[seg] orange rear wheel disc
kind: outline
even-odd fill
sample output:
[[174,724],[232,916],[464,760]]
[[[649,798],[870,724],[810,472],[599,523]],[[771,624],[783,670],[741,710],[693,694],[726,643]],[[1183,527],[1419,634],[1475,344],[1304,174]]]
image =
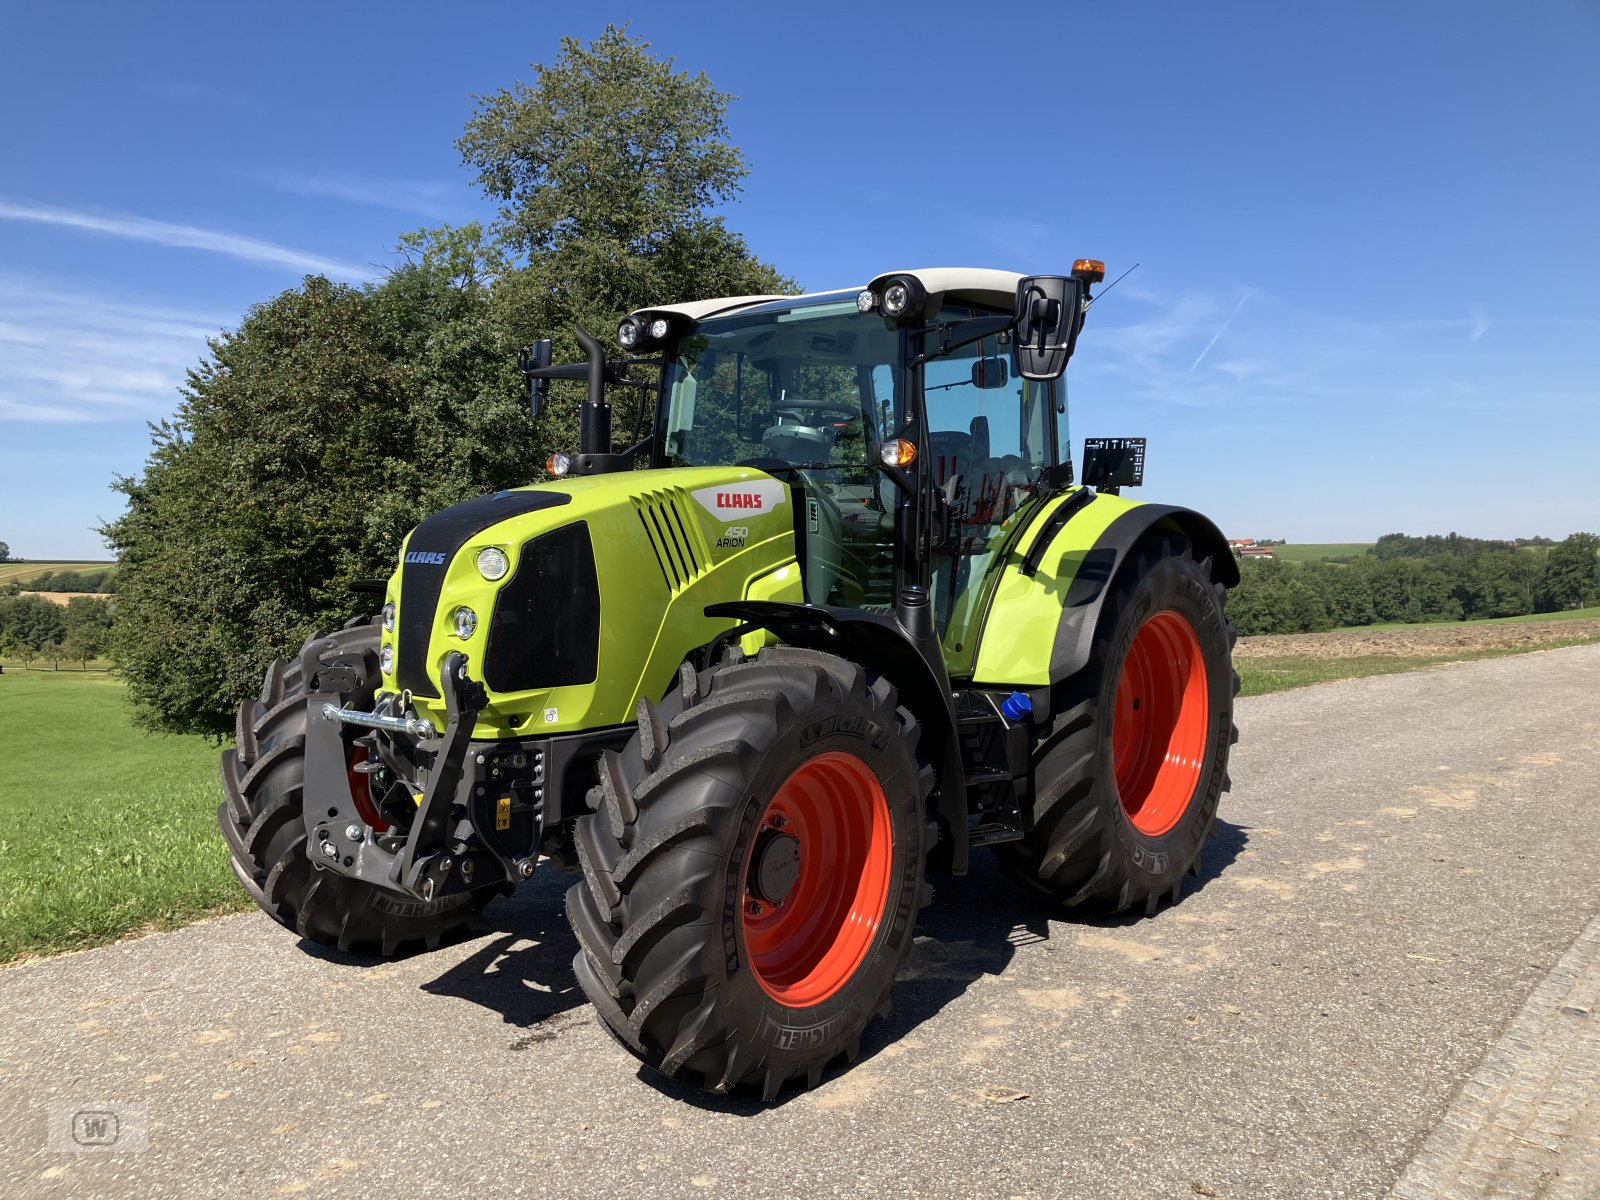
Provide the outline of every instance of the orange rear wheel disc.
[[1116,687],[1112,736],[1114,775],[1120,802],[1133,828],[1148,836],[1159,836],[1174,828],[1189,806],[1201,776],[1210,732],[1209,690],[1203,651],[1191,622],[1175,610],[1167,609],[1153,614],[1138,628],[1124,659]]

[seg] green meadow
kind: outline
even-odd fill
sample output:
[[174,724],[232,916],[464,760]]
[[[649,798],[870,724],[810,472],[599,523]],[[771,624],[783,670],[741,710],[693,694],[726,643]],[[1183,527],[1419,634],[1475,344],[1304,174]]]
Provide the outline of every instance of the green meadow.
[[0,677],[0,937],[0,962],[106,942],[140,931],[173,927],[201,916],[246,907],[250,903],[229,869],[227,852],[215,825],[218,746],[203,738],[144,734],[133,727],[121,682],[101,673],[7,670]]

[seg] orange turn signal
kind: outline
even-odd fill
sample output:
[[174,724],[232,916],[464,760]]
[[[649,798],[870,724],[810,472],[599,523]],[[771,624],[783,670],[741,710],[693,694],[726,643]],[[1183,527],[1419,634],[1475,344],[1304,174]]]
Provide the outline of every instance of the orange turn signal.
[[884,440],[879,447],[880,459],[884,465],[899,468],[905,468],[913,463],[917,453],[915,443],[903,438]]
[[1105,265],[1101,260],[1085,259],[1078,259],[1073,263],[1072,275],[1089,283],[1098,283],[1103,281],[1105,276]]
[[559,477],[567,475],[571,468],[571,461],[568,456],[559,452],[554,452],[548,456],[546,463],[546,471],[553,476]]

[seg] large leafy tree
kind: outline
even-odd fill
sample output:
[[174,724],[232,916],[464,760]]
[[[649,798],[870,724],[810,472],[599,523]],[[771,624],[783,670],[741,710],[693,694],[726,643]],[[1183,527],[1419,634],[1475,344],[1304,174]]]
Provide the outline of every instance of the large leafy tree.
[[794,284],[757,258],[713,209],[736,198],[747,171],[740,150],[729,142],[726,116],[730,98],[701,74],[692,75],[651,54],[649,43],[610,25],[592,44],[563,38],[561,55],[551,66],[534,66],[534,79],[482,98],[458,145],[480,185],[501,204],[498,235],[521,266],[505,296],[526,328],[563,332],[573,319],[611,320],[635,306],[725,295],[790,291]]
[[1548,551],[1541,570],[1537,588],[1538,610],[1555,611],[1600,603],[1600,536],[1586,532],[1579,532],[1571,535]]
[[250,311],[237,330],[219,337],[188,378],[176,415],[153,428],[153,449],[141,476],[119,480],[128,511],[102,531],[121,559],[115,651],[145,725],[163,730],[227,733],[238,698],[253,692],[268,658],[293,652],[308,633],[333,627],[372,607],[351,582],[389,573],[403,533],[423,515],[459,498],[536,479],[548,450],[574,441],[575,411],[557,402],[539,424],[531,423],[513,355],[517,344],[551,333],[563,358],[576,354],[570,325],[581,318],[603,336],[634,306],[713,295],[773,291],[790,287],[711,211],[734,197],[746,169],[726,130],[727,95],[650,54],[648,44],[611,27],[593,44],[564,41],[558,61],[535,69],[535,80],[483,99],[460,145],[502,213],[492,235],[475,226],[419,231],[400,240],[400,262],[381,283],[353,289],[316,276]]

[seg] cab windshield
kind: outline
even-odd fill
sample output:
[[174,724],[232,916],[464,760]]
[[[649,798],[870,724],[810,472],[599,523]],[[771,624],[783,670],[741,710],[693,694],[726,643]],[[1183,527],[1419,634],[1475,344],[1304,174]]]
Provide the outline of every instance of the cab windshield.
[[775,304],[704,323],[679,342],[666,367],[667,408],[663,444],[664,465],[741,465],[778,473],[794,487],[801,520],[804,587],[808,602],[864,608],[888,607],[894,599],[895,498],[893,482],[868,465],[872,444],[899,425],[902,406],[896,395],[903,335],[879,314],[858,312],[852,291]]
[[[896,497],[892,480],[869,464],[873,444],[903,426],[907,404],[898,391],[908,336],[876,312],[860,313],[852,290],[773,303],[706,321],[680,340],[667,360],[661,466],[746,466],[778,473],[795,487],[802,514],[805,596],[810,603],[884,609],[893,604]],[[1011,372],[1009,346],[994,336],[928,362],[923,371],[929,462],[925,465],[950,514],[946,542],[934,565],[935,616],[941,631],[978,598],[972,585],[983,578],[998,537],[1039,490],[1041,474],[1054,462],[1054,385],[1021,380]],[[983,314],[976,309],[945,307],[939,322]]]
[[705,323],[680,341],[667,370],[668,404],[664,452],[668,465],[748,465],[764,469],[865,467],[870,445],[893,420],[895,367],[900,355],[900,335],[880,315],[858,313],[852,294],[830,302],[828,298],[779,311],[762,310]]

